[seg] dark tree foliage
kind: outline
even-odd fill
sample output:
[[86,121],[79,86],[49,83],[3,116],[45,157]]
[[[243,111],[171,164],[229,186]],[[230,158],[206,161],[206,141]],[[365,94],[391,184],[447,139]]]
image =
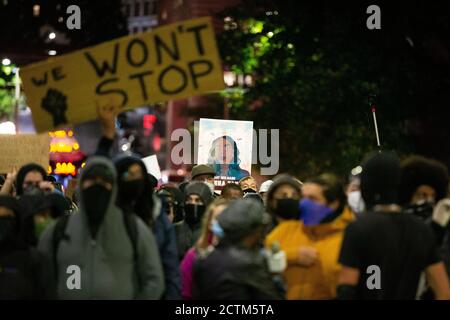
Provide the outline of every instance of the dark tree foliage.
[[[218,38],[223,62],[235,72],[254,75],[255,84],[243,93],[227,94],[232,103],[232,117],[253,120],[256,128],[280,128],[280,159],[281,171],[288,171],[304,177],[328,170],[345,175],[364,158],[366,153],[377,148],[371,111],[368,104],[368,94],[377,94],[377,112],[382,148],[394,150],[401,155],[413,152],[427,153],[417,142],[416,135],[425,130],[420,121],[433,115],[438,123],[450,102],[448,97],[450,56],[449,51],[449,12],[445,3],[400,4],[396,2],[380,4],[382,30],[369,30],[366,26],[367,8],[371,3],[344,3],[340,1],[279,1],[253,0],[244,2],[241,6],[224,11],[220,15],[225,21],[225,29]],[[445,158],[445,154],[430,154],[436,157]]]

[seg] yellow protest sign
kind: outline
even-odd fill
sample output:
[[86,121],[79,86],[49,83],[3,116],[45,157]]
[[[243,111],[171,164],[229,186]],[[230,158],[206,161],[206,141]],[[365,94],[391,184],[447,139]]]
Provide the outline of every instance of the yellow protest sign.
[[159,27],[149,32],[127,36],[22,68],[21,75],[28,104],[31,108],[35,127],[38,132],[47,131],[68,123],[78,123],[97,118],[96,105],[115,104],[124,110],[141,106],[150,103],[161,102],[223,89],[224,85],[222,68],[215,39],[211,18],[206,17]]
[[49,164],[49,160],[50,138],[48,134],[42,134],[38,135],[32,134],[20,134],[18,135],[0,135],[0,173],[7,173],[11,172],[15,166],[17,170],[24,165],[33,162],[41,165],[46,171]]

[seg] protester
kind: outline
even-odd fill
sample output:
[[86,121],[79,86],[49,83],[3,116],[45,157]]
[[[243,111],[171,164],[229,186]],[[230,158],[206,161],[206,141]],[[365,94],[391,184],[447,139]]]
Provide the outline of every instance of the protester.
[[437,243],[441,245],[445,237],[447,225],[442,222],[436,214],[433,215],[433,210],[437,202],[441,200],[447,196],[449,180],[448,170],[443,164],[437,161],[418,156],[411,156],[403,161],[401,165],[402,169],[399,198],[400,203],[406,210],[406,212],[422,217],[432,228],[437,239]]
[[260,203],[246,199],[239,199],[230,203],[228,207],[218,216],[214,229],[216,234],[220,235],[220,242],[213,251],[204,258],[199,258],[194,265],[193,282],[193,299],[221,300],[261,300],[282,299],[283,295],[277,289],[267,268],[267,262],[261,251],[261,245],[263,237],[264,226],[268,221],[264,215],[264,208]]
[[30,163],[21,167],[17,173],[16,182],[16,190],[17,196],[38,194],[43,193],[53,193],[55,189],[54,185],[49,181],[44,181],[47,175],[46,170],[39,165],[34,163]]
[[213,194],[214,192],[215,187],[214,183],[215,170],[210,166],[204,164],[200,164],[193,167],[191,173],[191,181],[200,181],[205,183],[210,189]]
[[163,209],[166,213],[171,223],[176,223],[184,219],[183,212],[184,193],[179,190],[179,188],[174,185],[168,184],[164,184],[166,185],[161,185],[160,189],[158,190],[157,194],[163,201]]
[[301,197],[301,185],[292,177],[286,174],[281,174],[275,178],[268,191],[266,196],[266,208],[269,213],[271,213],[276,223],[286,220],[290,220],[292,219],[297,220],[299,216],[298,204]]
[[354,214],[358,217],[365,211],[364,203],[361,196],[360,185],[360,174],[350,174],[346,188],[347,202],[350,208]]
[[[343,187],[335,176],[328,174],[323,175],[307,180],[302,189],[303,197],[299,204],[298,198],[281,201],[277,200],[277,212],[283,214],[283,218],[278,225],[266,238],[266,247],[270,248],[277,241],[280,245],[281,250],[285,252],[287,259],[287,266],[284,275],[287,285],[287,291],[286,298],[291,300],[306,299],[332,299],[336,297],[336,289],[339,267],[337,260],[345,227],[353,219],[353,215],[347,207]],[[281,185],[280,181],[288,181],[289,177],[275,178],[269,193],[274,193],[275,200],[281,188],[276,186]]]
[[382,300],[405,299],[411,300],[415,298],[421,272],[425,271],[428,282],[433,290],[437,299],[450,299],[450,292],[448,278],[443,264],[438,255],[436,241],[431,230],[419,217],[404,212],[399,205],[399,196],[401,181],[401,171],[399,159],[392,153],[383,152],[373,155],[364,163],[361,175],[361,189],[363,200],[368,211],[358,220],[350,224],[346,230],[338,262],[343,266],[339,276],[338,299],[361,299]]
[[[119,155],[114,161],[118,175],[118,189],[117,204],[122,211],[128,215],[132,215],[136,214],[153,232],[155,236],[164,271],[165,291],[162,298],[167,299],[178,299],[181,297],[180,288],[179,262],[176,244],[175,233],[172,225],[162,206],[162,202],[154,193],[154,189],[157,187],[158,181],[153,175],[147,173],[146,167],[142,160],[137,156],[125,155]],[[112,106],[106,106],[97,108],[99,118],[102,128],[102,136],[97,147],[96,154],[109,157],[115,134],[115,122],[116,108]]]
[[420,205],[425,203],[434,204],[440,200],[447,196],[449,177],[447,168],[441,163],[437,161],[419,156],[412,156],[405,159],[401,165],[402,169],[399,200],[402,205],[410,204],[413,205]]
[[233,183],[227,183],[222,190],[221,195],[221,197],[225,199],[230,200],[238,199],[243,197],[243,192],[241,188],[237,184]]
[[154,185],[147,174],[145,164],[139,158],[131,156],[120,156],[115,160],[115,164],[118,175],[118,191],[117,204],[125,213],[132,214],[137,214],[153,231],[155,235],[164,271],[166,292],[163,297],[169,300],[181,298],[181,287],[179,269],[178,270],[179,263],[175,233],[174,229],[167,216],[163,210],[161,200],[154,194],[153,189]]
[[[156,242],[152,233],[141,219],[135,216],[125,214],[115,205],[118,187],[116,170],[110,160],[100,157],[92,157],[87,163],[81,174],[79,186],[80,198],[80,207],[78,212],[60,220],[45,231],[40,239],[38,247],[40,251],[50,256],[53,262],[57,281],[58,298],[63,299],[159,299],[164,291],[164,281],[161,263]],[[67,271],[69,266],[82,266],[83,275],[80,280],[80,288],[76,290],[70,290],[67,285]]]
[[0,300],[49,299],[55,298],[55,289],[54,280],[52,275],[51,264],[47,257],[36,250],[27,246],[19,239],[18,234],[20,226],[20,215],[18,203],[16,199],[10,196],[0,196]]
[[175,229],[176,233],[179,257],[181,261],[189,248],[191,248],[198,239],[200,235],[202,218],[207,207],[213,201],[213,196],[211,190],[205,183],[197,181],[192,182],[186,187],[185,192],[186,198],[184,206],[185,215],[183,221],[175,224]]
[[257,193],[258,188],[257,185],[256,180],[251,176],[246,176],[239,180],[239,185],[241,188],[245,196],[246,193]]
[[182,279],[182,295],[183,299],[188,300],[192,299],[192,282],[193,266],[197,256],[204,256],[208,254],[218,242],[218,237],[214,234],[213,229],[216,225],[218,217],[228,204],[228,200],[220,198],[210,204],[203,218],[201,234],[194,247],[190,248],[186,254],[180,266]]
[[47,180],[47,175],[45,170],[39,164],[31,163],[21,167],[18,172],[15,171],[8,173],[0,192],[0,195],[7,195],[20,196],[24,195],[40,194],[44,193],[48,194],[53,193],[62,193],[54,187],[53,183]]

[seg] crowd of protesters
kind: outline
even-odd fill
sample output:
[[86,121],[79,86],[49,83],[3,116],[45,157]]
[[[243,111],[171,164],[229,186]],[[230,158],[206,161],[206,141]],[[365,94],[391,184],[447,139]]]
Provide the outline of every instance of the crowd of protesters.
[[[146,169],[139,157],[127,155],[111,156],[114,134],[113,115],[107,110],[99,110],[103,131],[96,154],[89,158],[86,165],[79,173],[77,190],[71,198],[40,165],[31,163],[4,175],[0,182],[0,299],[163,299],[167,300],[214,299],[450,299],[449,276],[450,269],[450,200],[448,192],[449,177],[445,165],[430,159],[413,156],[402,161],[392,152],[377,152],[365,158],[360,175],[351,175],[346,184],[331,172],[312,177],[297,177],[284,173],[259,185],[252,176],[243,177],[236,183],[229,183],[220,192],[214,188],[215,169],[207,165],[194,165],[188,181],[179,184],[160,184]],[[75,268],[79,268],[79,279],[71,278]]]

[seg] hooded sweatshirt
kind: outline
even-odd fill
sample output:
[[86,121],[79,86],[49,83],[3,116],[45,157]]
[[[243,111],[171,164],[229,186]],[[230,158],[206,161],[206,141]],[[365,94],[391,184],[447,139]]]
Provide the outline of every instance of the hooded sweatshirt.
[[30,163],[21,167],[18,172],[16,178],[16,191],[18,196],[20,196],[24,193],[23,187],[23,183],[25,178],[28,173],[32,171],[36,171],[40,173],[41,174],[43,178],[45,178],[47,174],[43,167],[38,164],[34,163]]
[[[179,222],[175,224],[175,230],[177,239],[177,243],[179,258],[180,261],[182,261],[183,257],[199,238],[201,230],[201,217],[198,222],[194,224],[190,225],[184,220]],[[190,195],[195,194],[199,196],[202,200],[206,208],[211,203],[213,199],[213,195],[211,191],[207,185],[203,182],[193,181],[186,187],[185,192],[186,198]]]
[[[165,284],[166,290],[164,294],[164,298],[170,300],[181,299],[181,283],[179,269],[179,264],[176,239],[174,227],[169,221],[167,215],[163,211],[161,202],[153,192],[153,184],[149,175],[144,178],[145,184],[142,194],[136,201],[133,207],[129,200],[123,196],[118,201],[118,205],[129,212],[134,212],[145,221],[150,222],[156,239],[162,264],[164,271]],[[131,165],[138,164],[144,173],[146,173],[146,167],[142,160],[133,156],[121,156],[115,160],[115,166],[119,175],[123,175]]]
[[50,299],[54,298],[54,281],[50,266],[51,264],[47,257],[33,248],[27,246],[18,239],[17,234],[20,224],[20,218],[19,207],[16,199],[8,196],[0,196],[0,207],[5,207],[15,211],[14,221],[15,227],[13,227],[12,234],[5,239],[0,239],[0,300],[8,300],[17,299],[21,300],[30,299]]
[[[117,180],[114,166],[108,159],[100,157],[92,157],[81,174],[80,185],[84,182],[86,173],[96,166],[105,166],[113,175],[112,192],[105,215],[94,240],[90,234],[87,215],[85,209],[89,204],[85,202],[82,191],[79,196],[80,204],[79,211],[69,217],[65,231],[67,238],[60,241],[57,253],[57,274],[58,282],[57,287],[58,297],[62,299],[159,299],[164,291],[164,278],[160,259],[155,239],[152,233],[140,218],[135,217],[137,225],[137,237],[138,265],[134,267],[133,251],[132,244],[125,225],[122,211],[116,207]],[[37,248],[53,258],[53,249],[52,240],[55,227],[51,226],[43,234]],[[75,273],[67,273],[69,266],[78,266],[80,270],[80,289],[69,289],[67,285],[72,280],[68,279]],[[136,268],[139,272],[140,286],[137,279]]]

